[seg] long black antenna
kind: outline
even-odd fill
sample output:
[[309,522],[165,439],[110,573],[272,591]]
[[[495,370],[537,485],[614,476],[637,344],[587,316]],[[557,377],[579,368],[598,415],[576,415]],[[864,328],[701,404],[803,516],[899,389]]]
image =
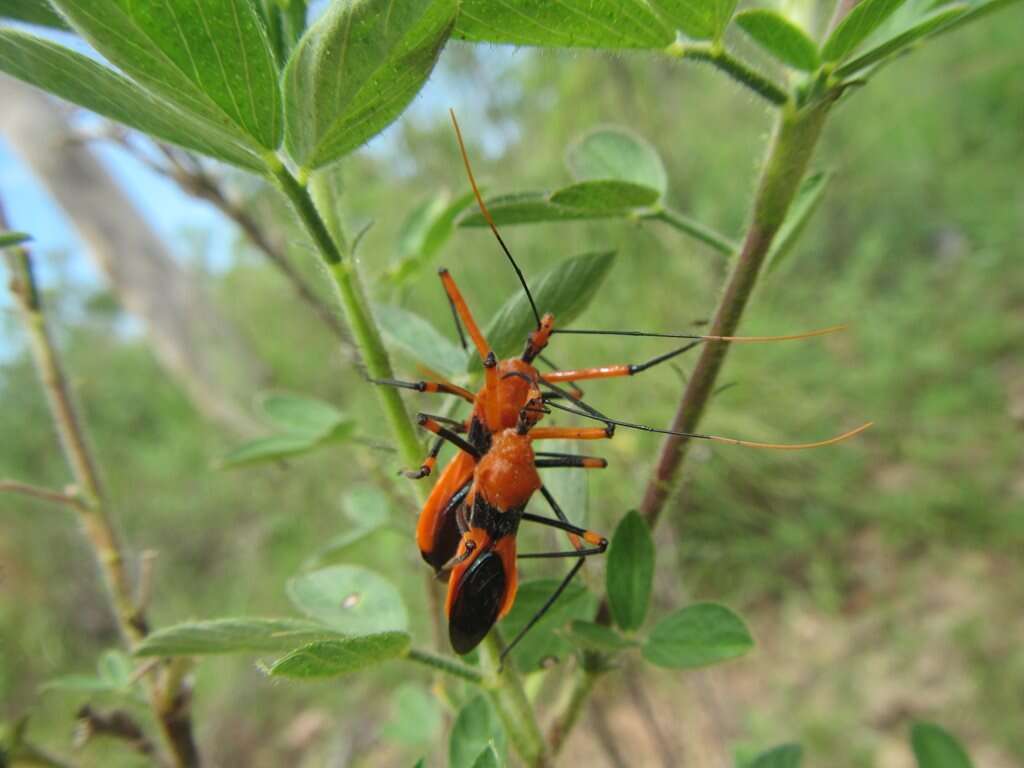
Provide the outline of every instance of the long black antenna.
[[786,444],[764,443],[737,439],[713,435],[666,430],[638,424],[616,420],[602,415],[594,415],[585,411],[568,407],[549,400],[546,406],[590,419],[603,422],[607,425],[614,425],[649,432],[696,439],[703,439],[721,443],[753,448],[776,450],[801,450],[827,446],[843,441],[856,435],[872,426],[873,422],[867,422],[852,430],[828,439],[816,442],[799,444]]
[[668,338],[690,339],[710,341],[747,342],[761,342],[795,340],[821,336],[845,330],[847,325],[841,324],[807,332],[796,334],[765,336],[723,336],[649,332],[626,330],[568,329],[557,328],[552,330],[552,334],[606,335],[615,336]]
[[512,266],[525,292],[536,320],[537,328],[541,327],[541,318],[532,295],[522,272],[499,233],[495,223],[485,204],[477,186],[454,110],[450,108],[449,111],[456,135],[460,151],[475,199],[482,214]]

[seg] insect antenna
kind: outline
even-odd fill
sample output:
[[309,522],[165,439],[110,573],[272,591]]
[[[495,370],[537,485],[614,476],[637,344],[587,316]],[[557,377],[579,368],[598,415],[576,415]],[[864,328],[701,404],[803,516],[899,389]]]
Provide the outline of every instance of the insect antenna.
[[849,431],[825,440],[810,443],[790,444],[765,443],[705,434],[683,432],[663,429],[612,419],[608,417],[572,408],[549,401],[547,405],[553,408],[587,418],[603,422],[607,425],[611,425],[644,431],[681,437],[706,440],[745,447],[770,450],[801,450],[817,448],[835,444],[847,440],[869,428],[874,423],[869,421]]
[[541,318],[523,273],[502,238],[477,186],[459,126],[453,109],[449,109],[459,148],[473,193],[480,210],[514,270],[523,288],[535,318],[538,328],[541,328]]
[[796,334],[760,336],[723,336],[649,332],[625,330],[569,329],[556,328],[551,331],[552,334],[598,335],[640,337],[669,338],[689,339],[705,341],[718,341],[739,343],[781,341],[796,340],[822,336],[842,331],[848,327],[844,324],[824,328]]

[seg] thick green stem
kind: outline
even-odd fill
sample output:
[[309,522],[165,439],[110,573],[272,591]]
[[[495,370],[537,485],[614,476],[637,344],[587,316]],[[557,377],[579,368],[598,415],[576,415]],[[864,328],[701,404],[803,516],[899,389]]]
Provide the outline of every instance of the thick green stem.
[[[268,168],[281,189],[291,202],[330,273],[354,340],[360,352],[368,375],[376,379],[393,378],[390,362],[376,323],[363,296],[352,259],[346,257],[342,249],[348,247],[341,239],[340,227],[335,227],[332,235],[307,188],[301,184],[280,162],[268,160]],[[392,387],[377,386],[377,394],[392,433],[397,442],[402,461],[409,466],[417,466],[422,459],[422,445],[398,391]]]
[[[291,202],[331,273],[354,340],[362,355],[367,372],[371,378],[384,379],[393,377],[389,359],[374,318],[370,312],[344,239],[329,195],[323,195],[318,207],[306,186],[302,184],[274,157],[267,158],[268,171]],[[547,765],[546,747],[533,710],[526,697],[521,680],[510,663],[500,673],[500,642],[495,629],[484,641],[481,647],[485,684],[512,744],[528,767]],[[380,386],[377,391],[391,430],[398,443],[403,461],[409,466],[418,465],[422,458],[422,447],[408,413],[396,389]],[[415,650],[408,655],[411,660],[436,666],[433,662],[440,659]],[[454,668],[448,667],[443,670],[451,673]]]
[[[709,335],[726,336],[734,335],[773,240],[784,220],[805,173],[818,140],[832,101],[827,99],[799,110],[787,107],[779,115],[760,181],[747,234],[741,251],[726,282],[709,331]],[[703,346],[695,368],[687,384],[670,430],[691,433],[696,431],[729,349],[729,344],[710,342]],[[647,486],[640,513],[653,528],[672,492],[689,444],[688,438],[669,436],[664,442],[656,468]]]
[[[762,172],[748,230],[740,253],[726,282],[709,331],[709,335],[728,336],[734,335],[773,240],[784,220],[806,171],[833,100],[828,98],[798,111],[789,104],[780,112]],[[689,379],[671,427],[673,431],[694,433],[712,392],[729,346],[724,343],[709,342],[704,344],[694,372]],[[656,467],[646,489],[640,513],[653,529],[675,487],[688,445],[687,438],[668,436],[665,441]],[[579,715],[579,710],[594,684],[594,676],[582,669],[572,682],[551,734],[553,752],[562,743]],[[597,621],[606,624],[611,620],[606,600],[600,607]]]
[[757,94],[776,106],[783,106],[788,102],[789,96],[785,90],[724,49],[721,45],[701,43],[686,44],[676,43],[666,49],[667,54],[677,58],[708,62]]
[[489,696],[503,722],[508,738],[525,764],[531,768],[541,768],[550,764],[546,745],[539,728],[534,710],[527,697],[520,678],[510,658],[502,668],[501,661],[502,644],[498,630],[494,628],[479,647]]

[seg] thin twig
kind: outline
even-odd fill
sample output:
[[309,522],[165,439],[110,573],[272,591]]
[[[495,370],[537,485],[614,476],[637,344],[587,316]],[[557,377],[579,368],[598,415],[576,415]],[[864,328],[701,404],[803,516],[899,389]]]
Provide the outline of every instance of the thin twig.
[[[86,535],[102,572],[118,626],[128,647],[132,648],[145,637],[148,627],[144,613],[137,609],[134,591],[126,570],[122,544],[106,509],[104,490],[98,469],[74,401],[70,387],[46,324],[41,300],[34,276],[29,252],[24,247],[5,250],[4,255],[11,275],[10,289],[28,330],[32,353],[62,445],[64,454],[76,482],[80,499],[76,506]],[[199,756],[192,736],[188,689],[180,678],[173,680],[173,690],[147,677],[146,686],[150,704],[174,763],[178,768],[192,768],[199,765]],[[0,204],[0,228],[6,228],[6,221]]]
[[[677,768],[683,764],[682,755],[676,755],[676,751],[666,734],[661,729],[656,710],[652,704],[640,680],[638,671],[633,667],[625,671],[624,678],[628,692],[644,726],[650,735],[665,768]],[[676,723],[680,722],[678,713],[673,713]]]
[[105,737],[125,742],[134,751],[146,757],[152,757],[155,753],[155,747],[132,716],[123,710],[112,710],[108,712],[101,712],[86,704],[78,711],[74,745],[75,749],[82,749],[95,737]]
[[80,499],[59,491],[10,480],[1,480],[0,485],[0,493],[10,493],[22,495],[73,507],[81,510],[82,504]]
[[611,730],[606,706],[602,696],[592,696],[589,706],[589,716],[595,733],[609,764],[614,768],[626,768],[630,765],[620,751],[618,741]]

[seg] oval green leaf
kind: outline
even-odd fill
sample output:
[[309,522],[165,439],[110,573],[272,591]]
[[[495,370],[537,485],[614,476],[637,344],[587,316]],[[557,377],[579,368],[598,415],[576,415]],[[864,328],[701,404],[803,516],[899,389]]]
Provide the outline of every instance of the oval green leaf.
[[705,666],[741,656],[753,648],[753,641],[743,621],[734,613],[724,606],[711,603],[702,603],[689,606],[668,616],[657,623],[643,647],[643,656],[654,665],[668,668],[683,669]]
[[[530,288],[540,313],[552,312],[559,327],[565,327],[582,312],[593,298],[614,262],[614,251],[580,255],[562,260],[530,282]],[[485,334],[498,358],[506,357],[521,349],[529,332],[535,328],[536,322],[525,294],[520,290],[500,308],[486,328]]]
[[265,462],[282,460],[309,452],[321,442],[317,436],[299,435],[274,435],[269,437],[258,438],[240,445],[222,457],[220,461],[220,468],[233,468]]
[[798,744],[784,744],[761,753],[747,764],[747,768],[797,768],[801,765],[803,754],[802,747]]
[[278,83],[279,74],[263,23],[251,0],[52,0],[77,30],[109,61],[139,84],[177,106],[265,149],[276,149],[282,141],[282,101]]
[[822,59],[831,62],[842,62],[876,29],[907,0],[864,0],[854,8],[836,28],[829,37],[822,48]]
[[318,399],[286,392],[272,392],[263,394],[259,401],[259,407],[264,416],[282,431],[294,435],[321,436],[330,432],[346,420],[345,416],[332,405]]
[[67,31],[69,28],[59,14],[55,12],[46,0],[0,0],[0,18],[12,19],[26,23]]
[[651,6],[670,23],[680,30],[687,36],[694,39],[719,39],[728,25],[737,4],[737,0],[650,0]]
[[[617,218],[627,214],[627,209],[598,209],[574,208],[555,204],[551,199],[553,193],[539,192],[526,192],[497,196],[485,202],[497,226],[563,221]],[[461,227],[485,227],[489,224],[478,210],[465,210],[457,220],[457,225]]]
[[505,742],[503,729],[488,700],[479,694],[467,702],[460,710],[452,726],[449,741],[449,768],[473,768],[480,753],[493,744],[497,744],[502,750]]
[[437,699],[428,693],[421,683],[405,683],[390,694],[390,718],[382,729],[382,736],[389,741],[411,746],[421,746],[432,742],[442,725],[442,716]]
[[500,768],[500,760],[496,750],[492,745],[488,745],[477,757],[473,763],[472,768]]
[[627,213],[630,209],[648,207],[655,204],[660,197],[659,190],[630,182],[615,180],[593,180],[578,183],[558,190],[551,194],[549,200],[553,204],[577,209]]
[[549,0],[517,0],[515,4],[493,0],[462,0],[454,36],[469,41],[527,46],[596,48],[601,49],[660,49],[672,43],[674,38],[672,33],[643,0],[562,0],[556,3]]
[[361,635],[390,630],[405,630],[408,622],[405,606],[396,587],[381,576],[365,568],[349,565],[337,565],[302,574],[290,580],[287,585],[288,596],[301,611],[334,629],[350,635]]
[[659,196],[664,194],[667,188],[667,174],[659,154],[649,142],[627,129],[619,127],[604,127],[589,132],[569,146],[566,152],[566,162],[573,177],[578,181],[605,180],[614,179],[657,190]]
[[192,656],[250,652],[284,652],[318,639],[325,639],[338,636],[332,630],[319,624],[303,620],[239,617],[183,623],[159,629],[147,635],[134,652],[136,656]]
[[817,69],[820,63],[816,44],[802,29],[776,11],[764,9],[752,9],[736,15],[735,21],[744,31],[768,52],[787,65],[796,69],[809,72]]
[[411,358],[447,378],[457,377],[465,372],[469,357],[467,352],[445,337],[427,320],[414,312],[392,305],[379,304],[374,306],[374,312],[384,336],[389,342]]
[[234,133],[211,121],[191,115],[153,96],[126,78],[89,58],[54,43],[15,30],[3,29],[0,33],[0,69],[16,78],[84,108],[162,140],[246,169],[259,170],[264,166],[255,151]]
[[[597,608],[597,598],[580,584],[574,583],[569,585],[554,604],[524,637],[512,652],[518,669],[524,672],[531,672],[541,668],[548,659],[561,659],[571,653],[573,646],[562,636],[556,632],[571,621],[579,619],[591,620]],[[520,584],[515,603],[501,625],[505,637],[514,637],[545,603],[560,583],[556,578],[530,581]]]
[[954,23],[971,8],[966,2],[953,5],[946,6],[930,14],[904,31],[899,33],[836,70],[837,77],[847,77],[891,57],[913,43],[938,31],[945,29]]
[[918,768],[972,768],[972,763],[966,752],[957,740],[948,732],[936,724],[922,722],[913,724],[911,732],[911,742]]
[[0,233],[0,249],[14,247],[29,241],[33,238],[26,233],[14,231],[5,231]]
[[593,622],[577,620],[571,622],[568,628],[563,633],[571,643],[582,649],[595,651],[603,653],[616,653],[634,647],[636,644],[630,640],[621,636],[611,628]]
[[370,139],[397,118],[426,82],[453,26],[457,8],[457,0],[410,0],[397,4],[389,0],[356,0],[332,3],[322,16],[307,30],[292,53],[284,75],[286,126],[285,143],[293,159],[301,166],[312,169],[327,165]]
[[303,679],[333,677],[351,673],[405,655],[410,645],[410,636],[403,632],[384,632],[354,637],[317,641],[296,649],[273,663],[268,671],[271,676]]
[[612,538],[607,555],[606,580],[609,605],[616,624],[626,631],[636,630],[642,625],[648,609],[653,585],[655,550],[649,526],[635,510],[629,512],[620,522]]

